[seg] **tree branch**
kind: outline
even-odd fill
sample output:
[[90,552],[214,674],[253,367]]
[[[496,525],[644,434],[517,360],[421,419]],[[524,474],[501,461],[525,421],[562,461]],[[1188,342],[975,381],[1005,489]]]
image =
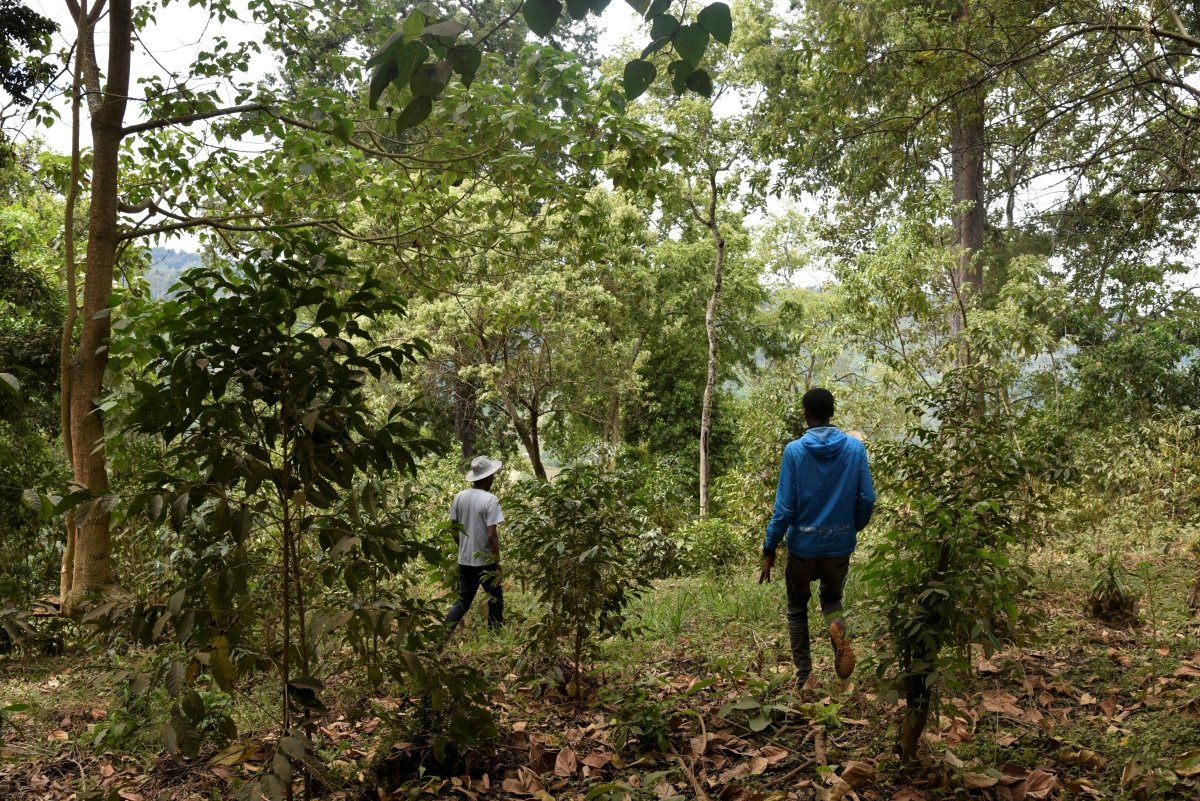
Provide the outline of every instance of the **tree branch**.
[[122,136],[126,136],[176,125],[185,125],[211,118],[255,111],[267,111],[267,105],[260,103],[247,104],[166,118],[161,118],[125,127],[122,131]]

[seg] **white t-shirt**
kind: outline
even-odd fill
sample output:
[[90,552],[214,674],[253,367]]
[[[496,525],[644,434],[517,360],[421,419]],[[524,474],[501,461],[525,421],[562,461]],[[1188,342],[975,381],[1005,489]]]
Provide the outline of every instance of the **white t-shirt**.
[[457,494],[452,502],[449,519],[462,525],[466,534],[460,537],[458,563],[462,565],[480,566],[489,565],[494,561],[488,544],[487,527],[497,525],[505,520],[497,497],[491,493],[477,488],[469,488]]

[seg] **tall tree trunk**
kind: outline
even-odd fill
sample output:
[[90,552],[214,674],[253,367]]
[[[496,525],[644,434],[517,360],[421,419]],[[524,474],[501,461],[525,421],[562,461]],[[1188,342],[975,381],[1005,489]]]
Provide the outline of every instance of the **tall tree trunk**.
[[460,377],[456,371],[454,379],[454,398],[455,432],[460,445],[463,462],[469,462],[475,454],[475,442],[477,431],[477,388],[470,382]]
[[509,394],[499,387],[498,392],[506,412],[527,452],[535,476],[542,482],[548,481],[548,475],[541,458],[539,429],[540,415],[536,400],[527,407],[529,411],[529,417],[528,422],[523,418]]
[[[953,333],[959,333],[966,328],[968,310],[983,288],[983,267],[979,256],[982,249],[986,209],[983,201],[985,138],[985,91],[979,87],[964,87],[964,92],[955,104],[955,122],[951,136],[953,193],[954,197],[953,243],[958,261],[951,274],[957,307],[952,323]],[[970,362],[970,354],[964,351],[959,357]]]
[[716,181],[716,171],[710,172],[710,202],[707,223],[713,237],[715,248],[714,280],[713,289],[707,304],[705,320],[708,343],[707,375],[702,404],[701,417],[699,473],[700,519],[709,519],[709,456],[713,401],[716,388],[718,357],[718,342],[716,322],[721,296],[725,255],[725,241],[720,233],[717,216],[718,191]]
[[[118,244],[118,165],[129,86],[132,25],[130,0],[113,0],[109,5],[109,61],[103,93],[91,113],[92,151],[91,197],[80,341],[71,360],[64,401],[69,412],[69,426],[64,430],[75,484],[97,497],[108,491],[107,465],[103,448],[104,430],[102,416],[93,402],[101,393],[107,362],[107,347],[110,331],[108,311]],[[62,612],[68,615],[80,615],[83,598],[91,592],[115,590],[111,560],[110,516],[104,503],[97,502],[81,508],[70,553],[70,572],[63,575]],[[94,49],[90,24],[80,37],[81,53],[85,60]]]

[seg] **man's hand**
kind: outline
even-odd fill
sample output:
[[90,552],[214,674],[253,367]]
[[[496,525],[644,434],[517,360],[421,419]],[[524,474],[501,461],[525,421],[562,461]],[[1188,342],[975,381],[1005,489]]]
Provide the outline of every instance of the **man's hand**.
[[775,562],[775,553],[764,554],[763,566],[761,570],[758,583],[761,584],[771,582],[771,571]]

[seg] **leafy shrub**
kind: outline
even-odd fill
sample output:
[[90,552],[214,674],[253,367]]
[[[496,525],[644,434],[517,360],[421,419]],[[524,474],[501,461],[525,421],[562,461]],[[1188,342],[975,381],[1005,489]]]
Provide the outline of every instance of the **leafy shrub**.
[[736,528],[725,519],[711,518],[707,520],[696,520],[681,529],[676,535],[681,544],[687,568],[694,571],[711,572],[723,572],[734,566],[748,563],[756,552],[753,542],[744,531]]
[[551,483],[524,482],[510,504],[508,537],[512,543],[511,550],[533,588],[542,613],[530,630],[529,652],[543,658],[559,654],[565,640],[570,651],[575,699],[582,699],[581,675],[585,657],[591,657],[602,637],[630,633],[625,613],[627,604],[651,585],[637,563],[638,532],[643,522],[637,508],[629,502],[632,495],[629,475],[598,466],[586,465],[566,469]]
[[871,608],[885,623],[887,648],[878,667],[881,680],[892,666],[897,671],[883,686],[902,688],[907,702],[902,721],[901,754],[906,761],[912,760],[940,683],[968,673],[970,646],[977,643],[989,654],[1015,633],[1028,613],[1018,605],[1030,577],[1029,570],[1006,555],[1013,546],[1033,543],[1039,530],[1034,524],[1044,513],[1043,479],[1058,466],[1047,454],[1058,452],[1052,444],[1021,441],[1021,421],[1006,411],[1003,383],[985,365],[951,370],[927,397],[915,399],[910,407],[911,423],[906,440],[877,447],[876,470],[882,498],[876,525],[878,542],[859,574],[871,592]]
[[[190,271],[172,300],[130,315],[131,329],[114,337],[115,364],[144,367],[128,388],[103,403],[129,432],[160,439],[162,458],[128,508],[130,519],[146,519],[162,545],[173,549],[169,573],[132,611],[134,635],[152,646],[169,632],[186,650],[181,658],[166,660],[153,677],[165,683],[174,707],[163,736],[167,744],[193,754],[204,735],[232,736],[227,723],[192,685],[204,670],[226,694],[249,672],[269,668],[280,682],[282,730],[271,772],[245,786],[249,798],[290,782],[291,770],[320,775],[310,736],[325,709],[321,696],[328,655],[349,642],[371,681],[396,680],[435,708],[460,716],[450,729],[486,731],[485,712],[472,681],[440,666],[432,648],[442,631],[437,611],[406,593],[405,568],[419,558],[439,562],[441,552],[413,535],[412,497],[392,502],[380,477],[415,471],[416,458],[429,450],[411,408],[376,409],[365,392],[371,379],[398,379],[425,350],[421,342],[378,345],[367,325],[386,315],[403,315],[405,305],[372,277],[350,282],[352,264],[319,244],[301,240],[247,253],[238,263]],[[458,704],[447,701],[462,689]]]
[[1138,612],[1141,594],[1132,582],[1119,553],[1114,552],[1105,557],[1091,560],[1092,568],[1099,570],[1090,588],[1088,606],[1091,615],[1102,622],[1115,627],[1135,627],[1141,624]]

